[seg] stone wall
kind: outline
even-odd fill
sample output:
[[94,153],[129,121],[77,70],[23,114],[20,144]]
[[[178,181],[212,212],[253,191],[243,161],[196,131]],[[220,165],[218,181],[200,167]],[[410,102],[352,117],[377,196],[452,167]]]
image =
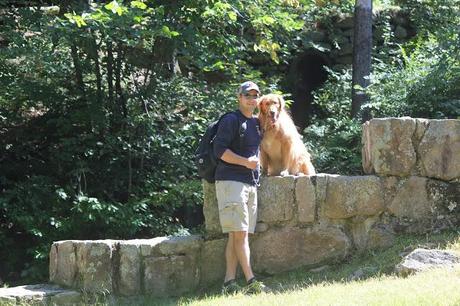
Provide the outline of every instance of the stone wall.
[[[259,216],[255,234],[250,239],[253,267],[257,273],[273,274],[304,266],[311,267],[331,262],[339,262],[352,253],[391,246],[397,233],[419,233],[459,227],[460,220],[460,120],[430,120],[406,118],[372,119],[363,125],[363,167],[368,176],[347,176],[327,174],[312,176],[263,177],[259,191]],[[98,292],[103,291],[120,295],[151,294],[155,296],[180,295],[221,281],[225,272],[224,251],[226,240],[220,231],[214,185],[205,182],[203,186],[206,236],[165,237],[143,240],[59,241],[52,245],[50,255],[50,280],[56,284]]]

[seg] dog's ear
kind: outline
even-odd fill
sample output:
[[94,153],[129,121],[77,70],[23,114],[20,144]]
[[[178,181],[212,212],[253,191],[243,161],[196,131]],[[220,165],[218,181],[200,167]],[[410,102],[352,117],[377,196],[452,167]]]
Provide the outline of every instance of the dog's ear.
[[278,95],[278,99],[280,110],[286,109],[285,108],[285,103],[284,98],[280,95]]
[[266,112],[265,107],[266,107],[264,101],[265,101],[264,97],[262,97],[257,100],[257,106],[259,110],[261,113],[265,113]]

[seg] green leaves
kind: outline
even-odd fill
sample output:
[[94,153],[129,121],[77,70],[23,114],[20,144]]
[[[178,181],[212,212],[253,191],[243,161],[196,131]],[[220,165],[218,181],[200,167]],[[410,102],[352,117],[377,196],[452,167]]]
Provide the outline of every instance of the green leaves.
[[260,51],[264,52],[269,53],[271,58],[274,62],[278,64],[279,62],[278,51],[282,48],[279,44],[275,42],[271,42],[265,39],[263,39],[258,43],[260,44],[254,44],[254,51]]
[[86,26],[87,24],[85,21],[84,17],[82,15],[78,15],[74,13],[67,13],[63,15],[73,24],[76,24],[79,28],[83,26]]
[[170,28],[166,25],[164,25],[161,27],[161,31],[158,33],[162,36],[169,38],[175,37],[180,35],[180,33],[179,32],[170,30]]
[[[121,4],[120,4],[115,0],[105,5],[104,8],[111,11],[115,14],[115,13],[119,16],[120,16],[127,12],[128,10],[126,7]],[[140,2],[138,1],[132,1],[135,2]]]
[[206,6],[201,16],[205,19],[214,18],[224,18],[224,19],[228,18],[230,21],[235,22],[237,21],[237,15],[233,7],[228,3],[222,1],[218,1],[213,3],[213,6]]
[[147,6],[144,2],[138,1],[131,1],[131,7],[133,8],[137,8],[143,10],[144,10],[148,7]]
[[268,26],[273,25],[275,23],[275,19],[274,18],[270,16],[265,15],[259,18],[254,21],[256,23],[260,22],[261,23]]

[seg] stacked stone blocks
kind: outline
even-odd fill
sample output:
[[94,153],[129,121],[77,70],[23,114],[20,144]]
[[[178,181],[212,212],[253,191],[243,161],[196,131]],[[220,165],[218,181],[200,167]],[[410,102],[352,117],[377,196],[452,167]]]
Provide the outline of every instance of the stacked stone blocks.
[[[312,176],[262,177],[258,196],[259,208],[256,232],[250,239],[251,251],[254,270],[258,273],[273,274],[301,267],[312,267],[332,262],[338,262],[354,252],[391,246],[397,233],[418,233],[458,227],[460,223],[460,120],[430,120],[406,118],[372,119],[363,126],[363,162],[364,176],[348,176],[325,174]],[[102,291],[122,295],[151,294],[157,296],[180,295],[221,281],[225,271],[224,253],[226,240],[220,229],[214,185],[204,182],[204,211],[206,232],[205,236],[165,237],[143,240],[61,241],[53,244],[50,255],[50,281],[61,285],[98,292]]]

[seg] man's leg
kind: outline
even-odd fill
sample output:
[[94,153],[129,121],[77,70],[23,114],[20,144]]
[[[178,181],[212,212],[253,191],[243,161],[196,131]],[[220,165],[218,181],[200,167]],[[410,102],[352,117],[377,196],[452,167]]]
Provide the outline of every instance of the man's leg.
[[229,232],[227,245],[226,246],[225,254],[226,262],[226,273],[224,282],[235,279],[236,277],[236,272],[238,263],[238,259],[234,248],[234,234],[233,232]]
[[247,281],[254,277],[253,271],[252,271],[250,263],[250,253],[248,237],[248,231],[238,231],[233,233],[233,246],[236,256],[245,276]]

